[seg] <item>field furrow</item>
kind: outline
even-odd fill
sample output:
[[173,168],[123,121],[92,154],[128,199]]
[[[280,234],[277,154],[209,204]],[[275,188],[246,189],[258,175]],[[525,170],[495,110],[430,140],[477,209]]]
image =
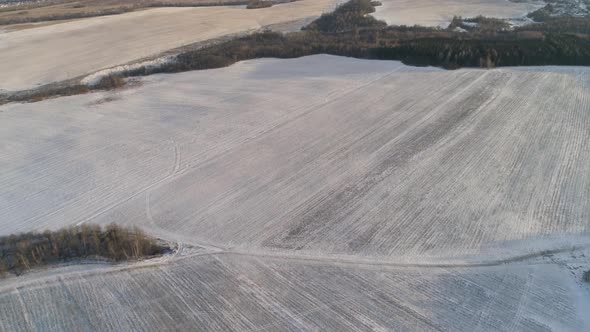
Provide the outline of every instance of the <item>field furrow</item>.
[[315,56],[289,60],[269,59],[243,62],[224,69],[145,77],[142,86],[114,92],[106,92],[0,107],[0,156],[0,186],[10,189],[0,192],[0,234],[91,222],[102,223],[114,222],[140,225],[154,235],[182,242],[251,250],[300,251],[306,254],[357,255],[404,261],[465,258],[494,259],[499,252],[515,255],[562,247],[565,239],[579,238],[569,245],[582,244],[590,228],[590,121],[588,69],[561,67],[447,71],[431,68],[410,68],[395,62],[368,61],[326,56]]
[[[0,296],[2,323],[7,330],[42,330],[69,331],[92,330],[115,331],[138,330],[175,330],[205,325],[211,331],[319,330],[364,330],[477,331],[498,331],[583,330],[586,323],[580,318],[584,308],[578,304],[572,279],[564,271],[553,265],[520,265],[472,268],[396,268],[265,258],[219,254],[206,256],[189,257],[160,266],[136,269],[105,271],[50,277],[36,282],[34,276],[17,288],[3,287]],[[20,300],[27,305],[18,306]]]

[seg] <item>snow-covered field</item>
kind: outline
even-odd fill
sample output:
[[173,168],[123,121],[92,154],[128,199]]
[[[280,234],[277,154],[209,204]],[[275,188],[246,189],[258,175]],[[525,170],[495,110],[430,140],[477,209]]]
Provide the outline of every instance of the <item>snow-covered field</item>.
[[[590,307],[590,290],[579,283],[581,270],[590,269],[590,252],[578,253],[590,239],[590,68],[558,67],[452,71],[409,67],[393,61],[369,61],[322,55],[290,60],[269,59],[246,61],[227,68],[147,77],[125,89],[0,107],[0,235],[88,222],[134,224],[161,238],[206,248],[196,255],[176,257],[147,266],[109,267],[44,276],[43,272],[0,282],[1,311],[0,330],[72,330],[77,328],[118,330],[173,329],[199,325],[215,330],[355,329],[440,330],[532,330],[578,331],[590,328],[585,315]],[[566,258],[558,260],[541,251],[556,250]]]
[[158,8],[111,16],[89,18],[53,25],[0,34],[0,90],[19,90],[31,88],[39,85],[72,78],[102,69],[119,65],[188,44],[236,33],[248,31],[269,25],[312,17],[333,9],[338,0],[303,0],[263,9],[249,10],[239,7],[173,8]]
[[168,331],[191,330],[224,331],[532,331],[582,331],[588,329],[588,295],[564,272],[555,265],[522,265],[470,268],[397,268],[246,256],[227,254],[188,257],[158,267],[94,270],[84,273],[67,273],[60,276],[21,282],[18,287],[0,287],[0,329],[7,331]]
[[290,60],[269,59],[245,62],[223,69],[146,77],[142,86],[112,93],[98,93],[25,104],[0,106],[0,170],[0,234],[89,222],[139,224],[155,233],[192,243],[206,243],[243,248],[268,248],[327,253],[393,257],[479,255],[490,248],[545,237],[577,235],[590,230],[590,126],[588,68],[465,70],[452,71],[407,67],[397,62],[367,61],[327,56],[316,56]]
[[377,12],[373,15],[377,18],[383,20],[392,25],[405,25],[412,26],[414,25],[447,27],[454,15],[465,17],[474,17],[480,15],[491,17],[504,18],[519,18],[545,5],[542,1],[518,2],[512,2],[508,0],[380,0],[383,5],[376,8]]

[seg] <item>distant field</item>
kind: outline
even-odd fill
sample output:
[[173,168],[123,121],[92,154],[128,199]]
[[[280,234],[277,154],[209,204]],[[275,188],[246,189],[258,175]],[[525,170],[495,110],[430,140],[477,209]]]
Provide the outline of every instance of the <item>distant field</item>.
[[391,0],[380,0],[384,5],[377,7],[377,11],[374,16],[385,21],[391,25],[406,25],[411,26],[415,25],[447,27],[454,15],[466,17],[474,17],[480,15],[491,17],[504,18],[511,18],[524,17],[528,13],[541,7],[545,4],[540,1],[519,2],[506,0]]
[[0,234],[85,222],[137,224],[157,235],[194,243],[212,243],[223,246],[392,257],[450,257],[480,254],[511,243],[530,248],[538,237],[582,234],[590,230],[590,170],[589,70],[584,68],[536,68],[444,71],[439,69],[406,67],[396,62],[366,61],[326,56],[315,56],[292,60],[264,60],[243,62],[226,69],[151,76],[142,80],[146,86],[119,92],[91,94],[36,103],[0,106],[1,142],[0,187]]
[[[110,15],[117,14],[154,7],[191,7],[212,6],[235,5],[244,5],[248,4],[249,0],[143,0],[133,1],[111,0],[82,0],[78,1],[70,0],[56,0],[54,1],[28,2],[20,3],[15,6],[9,6],[4,8],[0,8],[0,25],[27,23],[61,20]],[[288,2],[291,0],[271,0],[277,3]]]
[[0,89],[15,90],[31,88],[39,84],[44,84],[71,78],[104,68],[118,65],[188,44],[227,35],[261,28],[268,25],[300,20],[310,17],[318,16],[325,11],[331,10],[335,4],[335,0],[303,0],[269,8],[252,10],[235,7],[178,8],[159,8],[111,16],[91,18],[37,28],[1,34],[2,42],[0,46],[0,70],[3,74],[0,84]]

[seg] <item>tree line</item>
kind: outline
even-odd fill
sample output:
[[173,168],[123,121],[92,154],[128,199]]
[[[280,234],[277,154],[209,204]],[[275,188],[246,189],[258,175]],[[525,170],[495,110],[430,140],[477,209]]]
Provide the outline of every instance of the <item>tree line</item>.
[[434,66],[450,69],[469,67],[491,68],[505,66],[566,65],[590,66],[590,18],[575,18],[569,17],[553,18],[544,22],[508,29],[501,20],[482,17],[463,19],[457,17],[453,20],[455,25],[465,22],[476,23],[477,27],[465,32],[454,31],[453,22],[448,29],[414,26],[389,26],[367,14],[375,10],[376,1],[366,0],[352,0],[337,8],[333,13],[325,14],[299,31],[285,34],[265,31],[178,54],[175,61],[163,64],[159,67],[143,67],[105,77],[97,86],[89,87],[80,83],[55,84],[30,91],[0,95],[0,103],[34,101],[56,96],[79,94],[98,89],[110,89],[119,87],[126,83],[123,77],[142,76],[158,73],[169,73],[225,67],[239,61],[266,57],[293,58],[318,54],[328,54],[366,59],[397,60],[409,65],[422,66]]
[[0,237],[0,276],[10,273],[20,274],[36,267],[79,259],[99,259],[117,262],[127,260],[131,260],[163,254],[171,249],[159,243],[153,238],[149,237],[140,228],[126,228],[113,224],[103,227],[96,225],[82,224],[84,225],[65,228],[54,231],[46,231],[41,233],[31,232]]
[[328,54],[368,59],[399,60],[409,65],[436,66],[451,69],[466,67],[530,66],[541,65],[590,65],[590,36],[585,33],[590,19],[565,19],[570,25],[555,23],[530,25],[509,30],[503,20],[480,17],[460,21],[477,23],[479,27],[466,32],[415,26],[389,26],[367,14],[375,10],[371,0],[352,0],[337,8],[333,13],[325,14],[299,32],[285,34],[270,32],[258,33],[201,49],[180,54],[176,62],[148,70],[140,69],[128,75],[133,76],[151,74],[155,72],[173,72],[223,67],[238,61],[264,57],[291,58],[324,53]]

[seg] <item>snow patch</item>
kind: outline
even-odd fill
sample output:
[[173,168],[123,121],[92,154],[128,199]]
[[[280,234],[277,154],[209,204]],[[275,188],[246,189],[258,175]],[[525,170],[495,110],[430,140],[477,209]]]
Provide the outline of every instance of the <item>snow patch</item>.
[[163,66],[172,63],[176,60],[176,56],[165,56],[157,59],[141,62],[127,65],[123,65],[111,68],[106,69],[99,71],[87,76],[81,80],[81,83],[90,87],[95,86],[105,77],[116,74],[120,74],[124,76],[130,72],[143,69],[147,71],[152,71],[162,67]]

